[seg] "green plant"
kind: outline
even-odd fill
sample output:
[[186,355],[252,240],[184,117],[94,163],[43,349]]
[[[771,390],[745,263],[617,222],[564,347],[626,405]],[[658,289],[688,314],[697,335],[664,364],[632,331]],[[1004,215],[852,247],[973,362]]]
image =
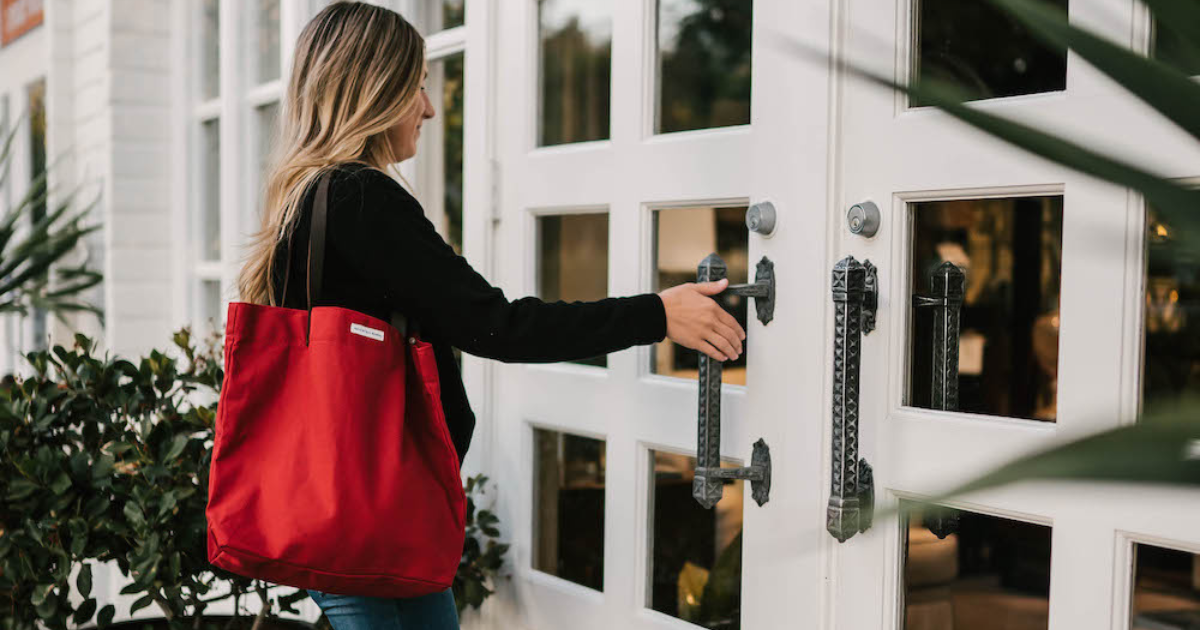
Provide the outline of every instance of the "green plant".
[[[205,509],[217,401],[223,376],[221,340],[215,335],[198,347],[187,327],[174,334],[175,353],[153,351],[136,363],[107,355],[98,358],[92,340],[76,334],[74,346],[26,354],[33,373],[25,378],[9,376],[0,382],[0,628],[26,630],[42,625],[54,630],[95,620],[102,628],[110,623],[117,612],[111,604],[100,609],[91,591],[93,564],[112,560],[131,581],[120,592],[137,596],[130,613],[155,605],[174,627],[200,628],[209,605],[232,598],[236,614],[241,614],[243,598],[254,592],[263,604],[255,613],[255,627],[280,612],[298,613],[295,604],[308,596],[306,592],[237,576],[207,562]],[[475,506],[487,480],[480,476],[468,479],[467,537],[454,587],[460,608],[479,605],[492,592],[486,587],[501,567],[508,545],[498,544],[497,516]],[[71,603],[71,593],[83,600],[77,607]]]
[[[26,316],[31,308],[41,309],[53,314],[62,322],[66,312],[90,312],[102,319],[102,310],[80,298],[84,292],[100,283],[103,275],[88,268],[88,261],[72,266],[62,264],[65,258],[74,251],[86,235],[100,228],[98,224],[84,225],[85,220],[97,203],[98,198],[75,209],[75,193],[64,195],[53,208],[47,208],[50,198],[47,170],[43,169],[35,175],[29,187],[0,220],[0,313],[14,312]],[[7,184],[16,133],[21,127],[18,123],[0,141],[0,188]]]
[[[1111,481],[1200,486],[1200,398],[1193,397],[1162,404],[1147,405],[1137,424],[1085,437],[1014,461],[976,479],[965,481],[929,501],[936,502],[966,493],[1028,480],[1064,480]],[[1033,33],[1056,48],[1074,52],[1172,122],[1193,139],[1200,140],[1200,86],[1180,67],[1200,68],[1200,3],[1175,0],[1143,0],[1158,17],[1159,36],[1172,42],[1172,61],[1146,57],[1071,24],[1062,10],[1038,0],[986,0],[1015,17]],[[960,121],[1038,156],[1086,174],[1139,192],[1178,236],[1168,243],[1160,244],[1152,254],[1192,261],[1200,254],[1200,191],[1159,175],[1116,156],[1107,155],[1050,132],[967,104],[970,95],[955,85],[933,78],[919,78],[906,85],[839,60],[838,65],[857,77],[906,94],[912,101],[936,107]],[[787,43],[799,55],[827,62],[824,54],[799,42]]]
[[[199,627],[205,608],[215,601],[241,597],[252,590],[269,603],[258,612],[261,619],[277,608],[285,611],[307,594],[300,590],[269,601],[269,585],[216,570],[206,562],[204,509],[207,495],[207,476],[217,391],[223,376],[216,347],[198,352],[186,328],[175,335],[180,360],[155,350],[135,364],[124,359],[94,356],[94,343],[78,334],[71,350],[60,346],[26,355],[34,373],[26,378],[7,377],[0,388],[0,548],[0,617],[7,628],[61,628],[95,619],[100,626],[108,625],[117,612],[111,604],[99,610],[91,589],[93,563],[114,560],[122,573],[133,578],[121,593],[141,595],[131,607],[131,613],[155,603],[167,618]],[[70,574],[76,566],[75,592],[84,601],[72,607]],[[229,585],[227,592],[210,595],[221,583]]]
[[453,592],[460,615],[467,606],[478,609],[485,599],[495,592],[487,586],[498,579],[505,555],[510,546],[499,542],[498,517],[488,509],[477,509],[477,501],[484,493],[488,478],[482,474],[468,478],[465,488],[467,496],[466,531],[463,554],[453,585]]

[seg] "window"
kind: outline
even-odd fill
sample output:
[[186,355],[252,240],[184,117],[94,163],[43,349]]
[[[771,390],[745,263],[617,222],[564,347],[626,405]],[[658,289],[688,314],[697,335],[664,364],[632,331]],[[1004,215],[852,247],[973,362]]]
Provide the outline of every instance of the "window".
[[[39,79],[27,87],[30,160],[30,193],[35,202],[30,209],[30,225],[35,224],[43,219],[47,212],[47,134],[46,83],[45,79]],[[31,329],[32,341],[30,350],[44,350],[47,346],[47,310],[35,306],[31,311]],[[44,277],[49,272],[42,272]]]
[[[538,296],[545,301],[593,301],[608,297],[608,215],[604,213],[588,214],[548,215],[538,218]],[[580,364],[607,367],[607,356],[600,356],[575,361]]]
[[658,0],[657,15],[658,50],[657,115],[656,132],[660,133],[750,124],[751,70],[752,0],[719,1],[709,0]]
[[417,154],[419,181],[417,193],[428,216],[443,237],[457,252],[461,253],[463,233],[464,119],[465,90],[464,79],[464,54],[458,53],[428,62],[429,74],[426,81],[426,91],[436,111],[435,117],[423,123]]
[[[696,462],[694,457],[661,451],[650,451],[653,475],[650,512],[652,516],[651,580],[647,603],[654,610],[710,629],[733,630],[741,628],[742,522],[745,482],[725,479],[724,497],[711,511],[703,507],[691,496]],[[722,468],[737,465],[722,461]]]
[[604,569],[605,473],[606,446],[604,441],[543,429],[534,429],[535,467],[533,554],[533,568],[596,590],[602,590]]
[[[653,291],[657,292],[676,285],[696,281],[699,263],[711,253],[716,252],[727,264],[729,284],[747,283],[749,275],[749,235],[744,223],[746,206],[723,207],[681,207],[655,210],[653,218],[654,266]],[[698,378],[699,353],[665,339],[652,347],[651,373],[693,379]],[[746,385],[747,351],[734,360],[723,363],[722,380],[725,384]],[[718,299],[743,328],[747,328],[748,297],[724,294]]]
[[1139,543],[1134,545],[1135,555],[1130,627],[1134,630],[1151,630],[1161,628],[1200,628],[1200,554],[1193,553],[1146,544]]
[[911,630],[936,630],[1009,628],[1031,630],[1048,628],[1049,616],[1051,550],[1052,527],[969,512],[936,507],[910,510],[904,526],[903,562],[904,628]]
[[608,139],[610,135],[611,48],[612,38],[612,0],[538,0],[539,33],[539,125],[538,146],[546,146]]
[[[954,0],[916,0],[916,55],[913,72],[914,79],[929,78],[948,82],[963,91],[967,101],[1066,90],[1066,48],[1049,46],[1036,38],[1015,18],[989,2]],[[1050,4],[1066,13],[1068,0],[1050,0]],[[912,106],[920,106],[926,103],[912,101]]]
[[[189,319],[199,326],[223,327],[224,303],[236,290],[227,284],[240,264],[244,243],[239,240],[257,227],[280,111],[283,66],[281,0],[253,0],[249,2],[205,0],[186,4],[193,30],[190,59],[195,59],[191,84],[193,125],[189,145],[189,253],[191,272],[188,279]],[[221,68],[232,71],[233,76],[224,76]]]
[[[961,305],[957,366],[958,399],[954,411],[1039,420],[1051,422],[1056,418],[1062,231],[1062,196],[922,202],[911,204],[913,233],[910,281],[915,294],[930,295],[936,270],[946,261],[959,267],[966,276]],[[933,401],[939,348],[935,308],[914,308],[911,312],[909,406],[947,409]]]
[[1179,255],[1174,245],[1185,238],[1194,238],[1173,225],[1152,208],[1147,211],[1146,262],[1142,396],[1143,404],[1149,406],[1176,403],[1200,391],[1200,265],[1192,257]]

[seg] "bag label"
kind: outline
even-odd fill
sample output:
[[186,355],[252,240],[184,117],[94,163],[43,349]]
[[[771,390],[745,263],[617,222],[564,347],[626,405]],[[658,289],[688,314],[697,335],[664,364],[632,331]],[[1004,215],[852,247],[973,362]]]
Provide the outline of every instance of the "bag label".
[[350,329],[351,333],[370,338],[379,341],[384,341],[384,332],[383,330],[371,328],[357,323],[352,323]]

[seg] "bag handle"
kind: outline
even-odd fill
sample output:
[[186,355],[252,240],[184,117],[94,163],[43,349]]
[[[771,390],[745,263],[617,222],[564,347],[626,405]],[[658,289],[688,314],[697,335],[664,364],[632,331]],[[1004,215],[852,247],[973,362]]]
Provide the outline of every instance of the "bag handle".
[[[306,307],[307,311],[305,345],[308,345],[311,331],[312,301],[320,296],[323,279],[328,200],[331,172],[326,171],[319,179],[314,203],[307,262]],[[399,332],[402,338],[406,335],[409,329],[407,318],[398,311],[393,311],[390,322]],[[288,254],[288,262],[285,273],[281,299],[286,295],[292,257],[292,248],[289,241]],[[417,334],[414,325],[414,334]]]

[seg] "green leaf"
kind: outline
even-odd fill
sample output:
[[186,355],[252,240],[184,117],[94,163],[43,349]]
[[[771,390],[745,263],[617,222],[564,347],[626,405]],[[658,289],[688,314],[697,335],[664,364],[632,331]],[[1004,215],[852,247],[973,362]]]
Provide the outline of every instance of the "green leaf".
[[129,501],[124,507],[123,512],[126,517],[135,528],[143,528],[146,524],[145,516],[140,506],[132,501]]
[[112,621],[115,616],[115,606],[112,604],[108,604],[101,608],[97,616],[97,626],[100,628],[106,628],[111,625]]
[[130,607],[130,614],[132,615],[138,611],[149,606],[153,603],[153,598],[151,595],[147,594],[134,602]]
[[1034,34],[1053,46],[1066,46],[1196,138],[1200,138],[1200,85],[1182,72],[1166,64],[1143,56],[1069,23],[1066,14],[1057,8],[1035,0],[989,0],[1018,19]]
[[188,442],[188,436],[184,434],[179,434],[174,437],[160,461],[169,463],[169,462],[177,457],[182,453]]
[[90,563],[83,563],[77,576],[76,585],[80,595],[86,598],[90,596],[92,585],[92,571]]
[[72,618],[76,626],[81,625],[91,619],[96,611],[98,603],[96,599],[87,598],[76,610]]
[[66,492],[71,487],[72,483],[70,477],[64,472],[60,471],[51,483],[49,487],[56,495],[60,495]]
[[33,588],[31,596],[31,603],[35,606],[39,606],[44,603],[54,587],[54,584],[38,584]]
[[9,490],[7,496],[7,500],[12,501],[19,501],[29,497],[38,489],[39,485],[32,481],[23,478],[19,478],[13,480],[9,485]]

